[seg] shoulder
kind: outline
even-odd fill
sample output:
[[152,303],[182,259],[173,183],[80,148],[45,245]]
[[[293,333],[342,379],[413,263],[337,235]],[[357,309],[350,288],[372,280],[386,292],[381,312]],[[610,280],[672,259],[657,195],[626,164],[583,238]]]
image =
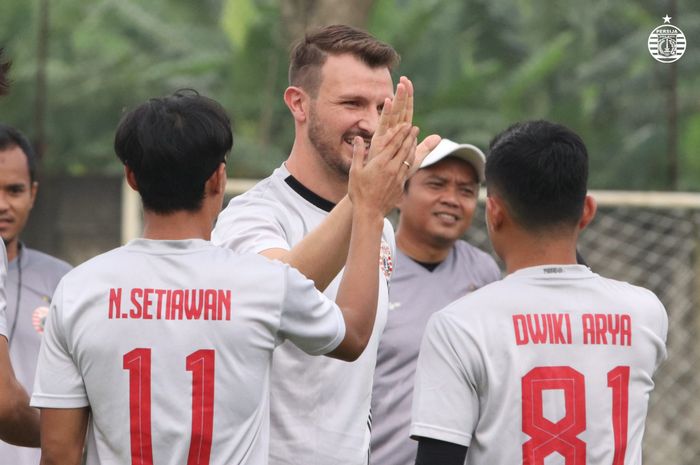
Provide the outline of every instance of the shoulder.
[[458,240],[455,244],[455,249],[456,259],[461,267],[467,267],[471,270],[477,271],[483,274],[491,280],[500,279],[501,275],[500,269],[494,258],[488,253],[474,246],[463,240]]
[[26,247],[24,250],[27,255],[28,262],[35,266],[41,267],[42,270],[56,274],[64,274],[69,271],[72,267],[70,264],[65,261],[42,252],[37,250]]

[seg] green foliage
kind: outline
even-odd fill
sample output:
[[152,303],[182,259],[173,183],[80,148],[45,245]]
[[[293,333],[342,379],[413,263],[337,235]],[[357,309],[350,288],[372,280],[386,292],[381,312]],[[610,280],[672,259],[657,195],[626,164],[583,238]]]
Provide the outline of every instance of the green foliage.
[[[599,1],[592,2],[535,0],[375,0],[367,29],[399,50],[403,59],[396,73],[411,76],[416,88],[416,122],[425,134],[432,132],[485,147],[495,134],[519,119],[546,118],[565,123],[581,133],[588,144],[592,162],[591,183],[594,188],[633,189],[667,189],[668,112],[667,103],[671,66],[654,62],[647,50],[647,37],[667,12],[659,0]],[[68,173],[117,172],[121,169],[111,150],[113,132],[123,110],[151,96],[164,95],[182,87],[191,87],[222,102],[234,117],[235,147],[228,173],[242,177],[263,177],[286,157],[293,138],[293,124],[281,97],[286,84],[288,45],[280,13],[281,0],[97,0],[90,2],[67,0],[51,3],[46,126],[48,143],[43,170]],[[696,0],[677,0],[678,12],[672,21],[688,38],[687,54],[677,63],[679,188],[700,190],[700,48],[700,6]],[[4,0],[0,13],[0,42],[14,59],[12,92],[0,105],[0,118],[35,136],[35,89],[38,1]]]

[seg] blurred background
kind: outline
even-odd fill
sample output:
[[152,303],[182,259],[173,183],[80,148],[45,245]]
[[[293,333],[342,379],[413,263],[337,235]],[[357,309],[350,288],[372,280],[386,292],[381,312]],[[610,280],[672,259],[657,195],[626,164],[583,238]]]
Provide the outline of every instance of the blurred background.
[[[168,94],[179,88],[190,87],[221,102],[234,118],[235,145],[228,164],[230,178],[256,179],[266,176],[285,159],[293,139],[293,123],[283,102],[290,44],[309,27],[337,23],[357,25],[394,46],[403,57],[394,77],[405,74],[414,81],[416,92],[415,121],[424,135],[435,132],[456,141],[473,143],[485,149],[492,136],[517,120],[547,118],[570,126],[586,140],[591,158],[590,184],[602,206],[595,221],[582,237],[581,250],[595,271],[649,287],[660,296],[670,313],[669,360],[657,377],[646,438],[645,464],[696,464],[700,462],[700,345],[696,342],[700,324],[697,309],[700,285],[700,1],[696,0],[159,0],[1,0],[0,5],[0,44],[13,61],[11,94],[0,103],[0,120],[26,132],[41,154],[39,198],[23,238],[27,244],[77,264],[137,234],[139,211],[121,184],[121,167],[112,150],[113,134],[122,112],[150,97]],[[675,64],[655,62],[647,49],[649,36],[666,14],[685,35],[688,49]],[[480,213],[468,239],[490,251]],[[232,196],[248,184],[233,184]]]

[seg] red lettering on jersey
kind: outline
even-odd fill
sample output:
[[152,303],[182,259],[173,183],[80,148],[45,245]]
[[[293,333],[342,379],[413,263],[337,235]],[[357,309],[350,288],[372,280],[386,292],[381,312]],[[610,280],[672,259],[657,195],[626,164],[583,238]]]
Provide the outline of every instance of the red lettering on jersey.
[[151,307],[153,302],[151,299],[151,294],[155,293],[155,289],[148,288],[144,289],[143,306],[143,319],[152,319],[153,317],[151,313],[149,313],[149,307]]
[[163,303],[164,300],[163,297],[166,293],[166,289],[155,289],[155,292],[157,296],[156,307],[156,319],[161,319],[161,315]]
[[546,343],[548,335],[547,330],[546,322],[540,322],[540,316],[536,314],[535,315],[527,314],[527,324],[530,337],[533,343],[538,344]]
[[179,290],[173,290],[171,296],[170,304],[168,307],[168,318],[182,320],[184,312],[184,291],[177,289]]
[[121,304],[122,288],[111,288],[109,296],[109,308],[108,317],[109,319],[116,318],[120,318],[121,310]]
[[572,339],[571,324],[569,314],[517,314],[512,316],[516,345],[524,345],[529,343],[538,344],[572,344]]
[[620,317],[620,345],[631,346],[632,342],[632,336],[631,319],[630,315],[626,314],[622,314]]
[[[221,320],[224,319],[229,321],[231,316],[231,290],[218,290],[218,302],[217,319]],[[225,310],[225,317],[223,314],[223,310]]]
[[143,297],[143,289],[139,288],[135,288],[131,290],[131,294],[130,296],[133,307],[131,308],[129,313],[129,317],[135,319],[141,318],[143,312],[141,304],[139,300]]
[[517,345],[523,345],[528,344],[529,341],[527,333],[526,328],[525,316],[520,314],[512,315],[515,338]]
[[208,288],[205,292],[204,317],[205,320],[211,319],[216,321],[216,299],[217,295],[216,291]]
[[631,330],[631,317],[626,314],[582,314],[583,344],[597,344],[623,345],[630,346],[632,337]]
[[[185,315],[188,320],[193,319],[199,319],[202,311],[203,303],[203,290],[185,290]],[[187,298],[189,293],[189,299]],[[199,295],[199,298],[196,296]]]

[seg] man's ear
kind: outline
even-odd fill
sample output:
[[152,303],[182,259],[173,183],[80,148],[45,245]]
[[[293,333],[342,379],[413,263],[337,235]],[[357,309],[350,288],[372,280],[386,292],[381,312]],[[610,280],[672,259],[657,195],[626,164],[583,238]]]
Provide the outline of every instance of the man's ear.
[[290,111],[296,122],[302,123],[306,121],[308,117],[308,101],[310,100],[308,95],[302,88],[294,86],[289,86],[284,93],[284,101]]
[[597,204],[594,198],[590,195],[586,195],[584,202],[584,206],[583,211],[581,218],[579,222],[579,230],[583,230],[594,218],[597,210]]
[[138,184],[137,184],[134,171],[130,169],[127,165],[124,165],[124,167],[125,177],[128,184],[134,191],[138,192]]
[[503,224],[505,217],[505,209],[501,199],[495,196],[486,196],[486,207],[485,209],[487,225],[493,231],[500,229]]
[[221,162],[216,170],[215,170],[207,181],[205,187],[208,195],[217,195],[225,192],[227,180],[226,164],[223,162]]

